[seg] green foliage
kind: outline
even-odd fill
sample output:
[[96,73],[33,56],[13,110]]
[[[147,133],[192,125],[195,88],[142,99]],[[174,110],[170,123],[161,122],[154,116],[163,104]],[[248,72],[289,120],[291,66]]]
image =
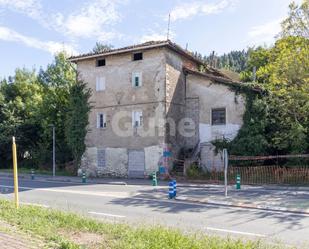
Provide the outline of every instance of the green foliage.
[[40,110],[40,121],[43,131],[41,135],[35,156],[37,164],[46,164],[50,165],[51,161],[52,141],[52,130],[51,125],[55,125],[56,137],[56,153],[57,157],[56,159],[58,166],[72,160],[72,154],[68,145],[64,139],[65,135],[65,122],[66,114],[68,109],[70,92],[71,87],[76,83],[76,74],[75,69],[67,59],[67,55],[64,53],[59,53],[55,58],[53,63],[48,65],[46,70],[41,70],[38,76],[39,81],[44,88],[44,98]]
[[[103,248],[126,249],[197,249],[269,249],[282,248],[278,246],[267,245],[260,241],[236,240],[212,236],[208,236],[204,234],[184,233],[179,230],[158,226],[131,226],[119,223],[101,222],[74,214],[48,209],[26,205],[21,206],[17,211],[12,202],[4,201],[0,201],[0,219],[12,224],[17,229],[41,237],[43,241],[51,244],[55,248]],[[87,234],[93,238],[99,238],[96,240],[90,240],[86,237],[84,244],[81,239],[74,241],[73,235],[78,235],[84,238]]]
[[18,156],[20,160],[26,157],[31,158],[32,153],[36,146],[39,137],[40,127],[38,114],[42,100],[42,96],[43,88],[38,82],[35,72],[24,69],[16,69],[14,77],[11,77],[10,82],[3,80],[0,85],[0,158],[2,163],[7,164],[11,164],[11,150],[12,136],[15,136],[18,143]]
[[100,42],[96,42],[96,43],[93,49],[92,50],[93,53],[97,53],[109,51],[109,50],[113,49],[113,46],[109,44],[104,44]]
[[19,165],[32,167],[38,165],[43,166],[51,165],[52,145],[52,133],[51,124],[55,125],[56,129],[56,160],[58,165],[72,160],[72,153],[67,143],[63,138],[65,137],[65,122],[66,115],[69,105],[70,89],[74,86],[76,79],[76,75],[75,70],[66,58],[66,54],[60,53],[55,58],[54,62],[47,66],[46,70],[41,69],[38,75],[34,70],[16,69],[14,76],[0,82],[0,157],[1,165],[8,167],[11,163],[11,150],[12,136],[15,136],[18,144],[18,153]]
[[298,5],[294,2],[292,2],[289,6],[289,15],[281,24],[282,30],[280,34],[281,37],[296,36],[300,36],[308,39],[309,37],[309,0],[303,0],[303,2],[299,5]]
[[309,52],[309,40],[302,37],[294,37],[290,36],[281,39],[276,42],[274,46],[268,49],[263,48],[259,48],[250,54],[248,64],[248,70],[243,73],[244,77],[250,75],[253,64],[257,66],[257,80],[267,91],[266,95],[259,97],[253,97],[247,93],[247,106],[244,118],[244,124],[236,138],[232,141],[213,141],[221,149],[225,146],[229,149],[231,154],[246,155],[251,155],[299,153],[308,153],[309,149]]
[[260,96],[253,93],[247,92],[246,97],[246,110],[243,117],[243,121],[244,123],[237,136],[234,140],[230,141],[226,139],[212,141],[215,146],[216,146],[217,150],[222,150],[223,148],[227,148],[230,154],[237,155],[245,155],[249,156],[266,154],[269,150],[269,145],[267,139],[267,133],[266,126],[267,128],[266,118],[268,114],[267,104],[264,99]]
[[246,66],[249,53],[250,49],[246,50],[238,51],[232,51],[219,56],[214,51],[209,55],[207,56],[203,56],[195,51],[194,56],[205,62],[205,63],[214,68],[223,69],[227,69],[238,73],[246,69]]
[[91,98],[91,91],[83,81],[79,80],[70,89],[68,108],[67,110],[65,122],[65,138],[68,145],[71,150],[74,159],[76,171],[80,165],[81,159],[86,147],[84,142],[87,133],[88,117],[91,107],[89,101],[90,96]]
[[186,173],[189,178],[197,179],[203,175],[203,170],[195,164],[193,164],[187,169]]

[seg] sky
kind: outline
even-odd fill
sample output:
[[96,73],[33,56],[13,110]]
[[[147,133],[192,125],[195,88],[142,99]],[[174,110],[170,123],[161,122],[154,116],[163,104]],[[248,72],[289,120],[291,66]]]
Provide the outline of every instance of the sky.
[[[181,46],[193,51],[197,51],[204,55],[214,51],[219,55],[234,50],[241,50],[254,45],[272,45],[275,36],[280,30],[280,22],[287,16],[290,0],[0,0],[0,79],[13,75],[15,69],[24,67],[37,70],[41,67],[45,68],[47,64],[52,62],[54,54],[65,49],[71,55],[88,52],[92,49],[97,41],[112,45],[116,48],[153,40],[166,40],[167,36],[169,13],[170,15],[170,31],[169,38]],[[302,0],[296,0],[297,4]]]

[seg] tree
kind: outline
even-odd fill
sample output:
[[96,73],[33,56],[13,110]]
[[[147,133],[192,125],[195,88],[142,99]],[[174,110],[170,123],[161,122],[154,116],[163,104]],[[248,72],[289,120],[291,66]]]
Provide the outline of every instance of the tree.
[[69,102],[65,120],[65,139],[72,153],[74,160],[74,165],[76,170],[79,168],[82,156],[85,151],[85,139],[87,132],[88,120],[88,116],[91,109],[90,105],[89,100],[91,96],[91,91],[83,81],[79,80],[70,88]]
[[271,50],[269,63],[264,68],[265,72],[269,75],[269,81],[266,85],[269,92],[268,102],[271,109],[271,115],[269,119],[272,130],[272,142],[276,148],[300,153],[308,151],[309,147],[309,89],[309,40],[302,37],[294,37],[290,36],[277,41],[275,45]]
[[34,70],[16,69],[14,77],[10,77],[10,81],[3,80],[0,85],[0,156],[3,163],[11,164],[11,140],[12,136],[15,136],[18,142],[18,155],[19,159],[23,159],[26,157],[31,160],[32,160],[35,149],[39,140],[41,129],[39,115],[40,106],[42,102],[42,94],[43,90],[37,79],[37,77]]
[[96,43],[93,49],[92,50],[93,53],[97,53],[109,51],[109,50],[113,49],[113,46],[109,44],[104,44],[100,42],[96,42]]
[[46,70],[41,70],[38,77],[40,82],[44,89],[44,96],[40,111],[40,122],[43,129],[40,140],[40,146],[37,147],[36,156],[37,163],[41,165],[44,164],[51,164],[52,142],[52,131],[50,126],[54,125],[56,129],[56,146],[57,164],[62,165],[72,160],[72,154],[64,138],[65,136],[65,121],[64,123],[69,102],[70,89],[76,81],[76,73],[75,69],[67,59],[68,56],[63,52],[56,55],[53,62],[47,66]]
[[240,73],[240,77],[241,81],[246,82],[252,82],[254,77],[253,76],[253,71],[255,70],[256,71],[256,75],[255,80],[260,83],[263,83],[268,81],[268,75],[265,73],[264,66],[268,63],[270,55],[270,51],[268,48],[260,46],[256,48],[252,48],[248,50],[248,54],[247,59],[246,66],[245,70]]
[[298,5],[294,2],[292,2],[289,6],[289,15],[281,24],[282,30],[280,34],[281,37],[295,36],[299,36],[304,37],[308,39],[309,37],[309,0],[303,0],[302,4]]

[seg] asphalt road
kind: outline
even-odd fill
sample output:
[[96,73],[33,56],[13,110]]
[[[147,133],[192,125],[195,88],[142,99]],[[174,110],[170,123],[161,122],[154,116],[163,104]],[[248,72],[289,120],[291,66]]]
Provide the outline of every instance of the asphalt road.
[[[167,188],[163,187],[154,188],[150,186],[127,185],[81,184],[66,183],[60,182],[35,181],[20,179],[19,183],[20,189],[20,201],[25,204],[30,203],[63,210],[75,212],[93,217],[96,219],[102,219],[115,222],[124,222],[132,224],[159,224],[178,228],[190,232],[194,231],[232,237],[241,237],[247,239],[261,239],[273,243],[282,243],[288,245],[294,245],[300,248],[309,248],[309,215],[251,209],[192,203],[185,201],[169,200],[163,195],[161,199],[152,198],[151,193],[162,192]],[[13,183],[12,179],[6,178],[0,178],[0,188],[1,192],[0,197],[6,199],[13,199]]]

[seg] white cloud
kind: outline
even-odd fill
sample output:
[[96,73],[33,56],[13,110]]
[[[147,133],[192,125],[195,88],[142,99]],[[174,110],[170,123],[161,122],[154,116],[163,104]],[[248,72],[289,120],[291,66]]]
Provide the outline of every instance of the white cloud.
[[203,1],[197,1],[189,3],[185,3],[177,6],[170,12],[171,20],[171,21],[175,21],[183,19],[186,19],[196,15],[204,15],[217,14],[221,12],[225,9],[235,6],[235,5],[238,0],[221,0],[220,2],[214,3],[206,3]]
[[40,0],[0,0],[0,6],[2,6],[11,10],[13,10],[26,15],[30,17],[35,19],[39,19],[41,18],[42,8]]
[[54,26],[57,30],[65,32],[69,36],[80,37],[84,37],[86,38],[95,36],[100,37],[106,37],[110,38],[112,36],[111,32],[104,31],[105,25],[109,25],[114,23],[120,20],[120,16],[116,10],[115,1],[103,0],[97,0],[95,1],[87,2],[80,10],[65,17],[63,14],[59,13],[56,16],[56,22]]
[[280,24],[282,20],[283,19],[278,19],[265,23],[264,24],[252,27],[248,33],[249,38],[254,41],[261,43],[262,42],[271,42],[273,41],[275,36],[279,33],[281,28]]
[[108,0],[90,0],[84,3],[84,4],[81,8],[66,15],[60,12],[53,13],[42,9],[41,0],[0,0],[0,6],[3,6],[11,10],[21,13],[30,17],[39,22],[43,26],[54,30],[70,38],[85,38],[94,37],[99,40],[104,41],[120,36],[116,31],[109,31],[110,26],[121,20],[120,15],[116,9],[119,3],[127,2],[124,0],[116,0],[112,1]]
[[153,41],[159,41],[166,40],[167,38],[167,36],[161,33],[154,33],[150,34],[147,34],[142,36],[140,40],[140,42],[144,43],[142,42]]
[[42,41],[35,38],[23,35],[13,30],[3,26],[0,26],[0,40],[2,40],[10,42],[16,42],[21,43],[29,47],[30,47],[46,51],[52,54],[59,52],[64,50],[70,54],[70,55],[77,54],[76,49],[75,51],[74,46],[57,42],[53,41]]

